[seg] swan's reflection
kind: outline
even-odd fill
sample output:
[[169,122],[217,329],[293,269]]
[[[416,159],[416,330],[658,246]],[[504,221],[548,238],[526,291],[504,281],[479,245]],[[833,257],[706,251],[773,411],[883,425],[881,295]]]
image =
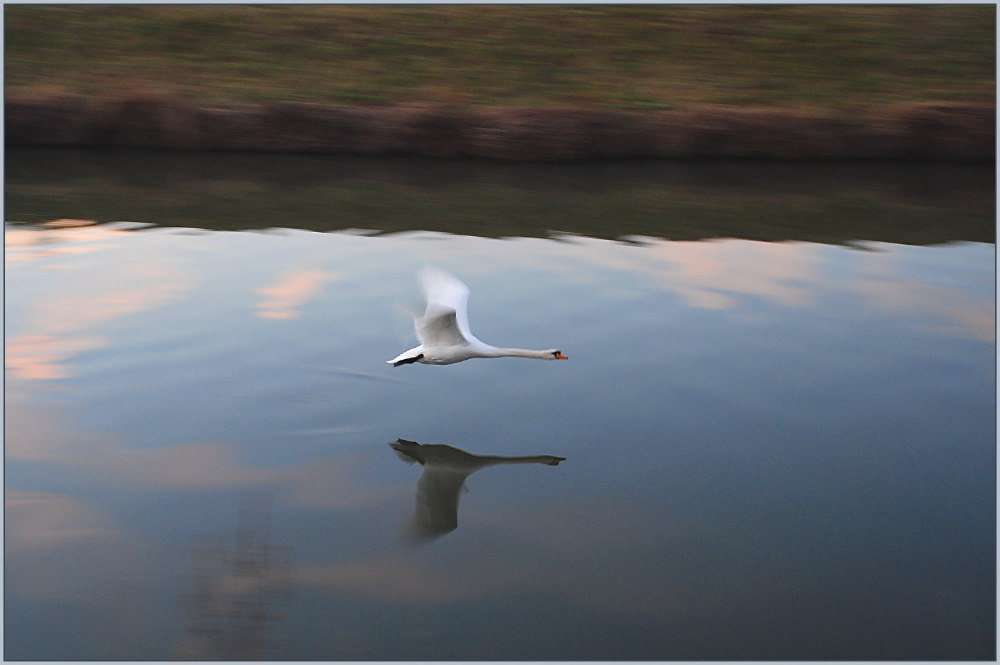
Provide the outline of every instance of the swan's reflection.
[[389,444],[403,461],[411,464],[417,461],[424,469],[418,481],[415,511],[405,534],[408,540],[419,542],[432,540],[456,529],[458,524],[457,514],[460,492],[463,488],[466,477],[484,467],[502,464],[515,464],[536,463],[555,466],[566,458],[547,455],[512,457],[475,455],[447,445],[439,444],[422,444],[401,439]]

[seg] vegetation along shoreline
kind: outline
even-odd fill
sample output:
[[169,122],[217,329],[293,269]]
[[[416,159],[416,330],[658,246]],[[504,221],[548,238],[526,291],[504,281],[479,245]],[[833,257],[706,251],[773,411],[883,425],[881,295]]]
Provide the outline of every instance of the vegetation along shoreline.
[[201,151],[287,152],[384,156],[403,155],[443,158],[477,158],[520,161],[558,161],[641,158],[680,159],[729,158],[798,161],[821,160],[908,160],[991,163],[995,154],[995,104],[980,102],[907,102],[874,107],[844,116],[803,113],[788,109],[706,105],[683,110],[641,111],[578,106],[465,109],[442,104],[420,103],[392,106],[350,106],[291,101],[276,101],[211,104],[158,93],[140,93],[108,99],[66,93],[42,97],[9,97],[6,101],[6,144],[21,146],[112,147]]

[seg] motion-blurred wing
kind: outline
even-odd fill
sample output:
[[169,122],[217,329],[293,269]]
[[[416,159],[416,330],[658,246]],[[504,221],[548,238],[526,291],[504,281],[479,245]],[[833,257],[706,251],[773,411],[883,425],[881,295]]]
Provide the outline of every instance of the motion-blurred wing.
[[424,316],[425,320],[429,315],[439,316],[443,312],[450,310],[454,311],[455,324],[460,335],[466,340],[474,340],[468,322],[467,307],[469,292],[468,286],[451,274],[439,268],[427,267],[421,271],[421,282],[427,302],[427,310]]
[[415,319],[415,326],[417,338],[424,347],[443,347],[466,344],[468,339],[463,335],[458,322],[458,314],[455,309],[445,305],[429,302],[426,310],[423,316]]

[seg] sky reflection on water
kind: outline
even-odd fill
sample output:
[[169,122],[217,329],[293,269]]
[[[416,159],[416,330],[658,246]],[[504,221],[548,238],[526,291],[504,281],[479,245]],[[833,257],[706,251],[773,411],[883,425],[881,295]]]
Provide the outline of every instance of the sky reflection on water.
[[[276,615],[254,656],[285,659],[846,659],[985,658],[994,651],[995,246],[984,243],[915,246],[868,242],[853,246],[725,240],[680,242],[641,237],[622,242],[578,236],[502,240],[424,232],[376,236],[283,229],[228,232],[106,224],[86,226],[6,226],[6,654],[8,659],[167,659],[231,648],[197,641],[190,609],[198,542],[232,542],[248,491],[271,497],[253,536],[290,555],[293,584],[277,605],[258,583],[256,600]],[[442,265],[469,283],[471,329],[487,343],[563,350],[571,360],[549,364],[520,359],[474,360],[449,367],[389,366],[384,361],[414,343],[410,311],[421,307],[416,274],[425,263]],[[543,453],[567,458],[559,467],[503,466],[470,477],[457,529],[417,549],[399,539],[413,511],[418,476],[385,445],[399,438],[447,445],[476,454],[519,456]]]

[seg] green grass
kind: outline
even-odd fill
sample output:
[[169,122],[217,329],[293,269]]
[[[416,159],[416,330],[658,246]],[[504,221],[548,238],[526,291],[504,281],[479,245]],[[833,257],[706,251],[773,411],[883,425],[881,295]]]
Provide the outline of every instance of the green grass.
[[465,106],[514,105],[595,105],[626,108],[682,108],[703,103],[845,109],[904,101],[993,100],[995,93],[995,8],[991,5],[583,5],[90,5],[5,5],[5,81],[8,94],[65,91],[110,97],[136,90],[166,91],[206,101],[254,101],[278,99],[335,103],[394,104],[431,101]]

